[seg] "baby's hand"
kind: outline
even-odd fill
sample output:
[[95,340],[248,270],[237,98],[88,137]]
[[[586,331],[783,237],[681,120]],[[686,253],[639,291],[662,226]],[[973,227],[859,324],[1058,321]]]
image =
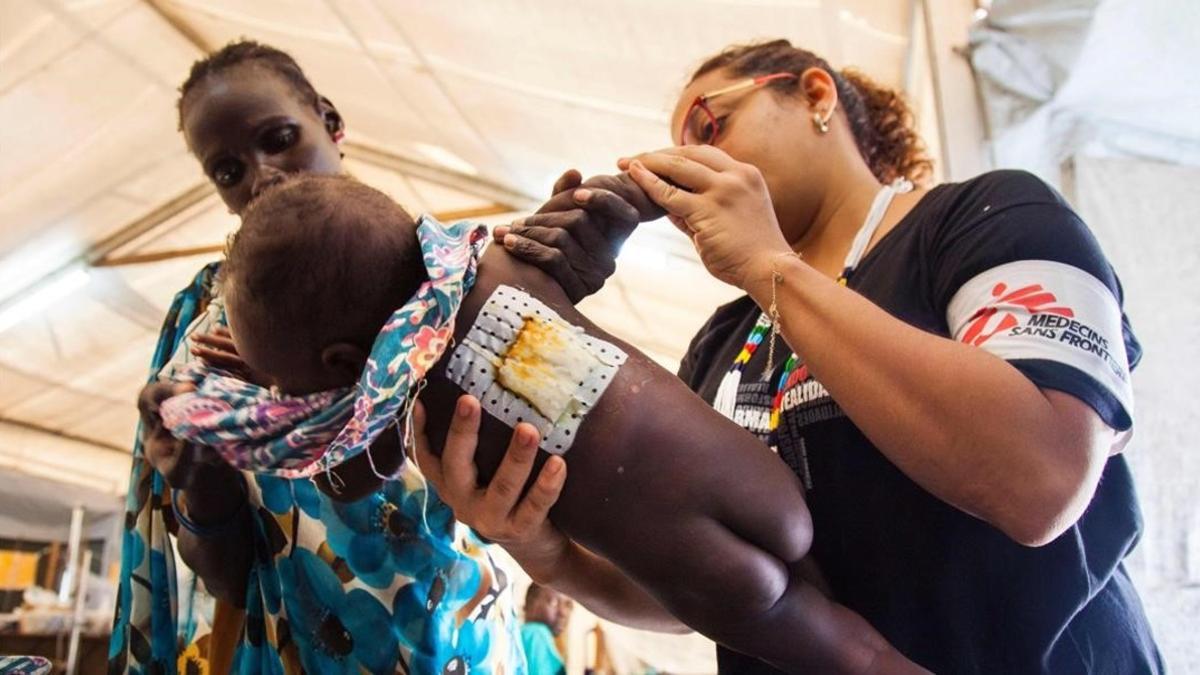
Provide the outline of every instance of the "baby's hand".
[[191,339],[198,345],[191,348],[191,353],[209,366],[224,370],[245,381],[263,386],[270,386],[269,379],[250,368],[239,355],[228,327],[218,326],[210,333],[194,334]]

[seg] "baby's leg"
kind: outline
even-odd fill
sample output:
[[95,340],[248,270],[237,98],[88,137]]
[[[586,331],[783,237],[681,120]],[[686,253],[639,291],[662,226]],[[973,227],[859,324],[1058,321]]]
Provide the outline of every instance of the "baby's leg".
[[[518,285],[564,320],[628,354],[628,360],[613,372],[604,371],[608,385],[575,427],[547,432],[571,436],[566,485],[550,516],[567,535],[618,565],[688,624],[735,649],[765,658],[789,671],[862,672],[887,645],[861,618],[830,602],[803,581],[797,571],[810,543],[811,526],[796,476],[760,442],[701,401],[678,380],[636,350],[595,327],[567,303],[560,288],[545,282],[539,273],[493,250],[484,258],[474,290],[465,298],[455,336],[461,342],[482,312],[486,300],[500,284]],[[533,368],[539,358],[567,373],[574,365],[560,354],[571,341],[544,337],[542,324],[533,319],[531,332],[504,349],[503,363],[525,363],[530,372],[520,376],[539,383],[537,390],[519,394],[528,397],[584,385],[586,379],[563,378],[550,368]],[[435,370],[425,394],[431,443],[440,447],[458,389]],[[483,419],[477,458],[482,477],[488,475],[502,455],[511,430],[493,414]],[[487,365],[466,359],[455,370],[459,379],[478,368],[487,376]],[[484,342],[507,337],[510,330],[496,325],[477,338]],[[483,406],[498,404],[504,415],[505,393],[497,391]],[[515,302],[529,304],[518,296],[503,295],[502,310]],[[466,377],[463,389],[479,389],[477,381]],[[545,370],[544,381],[531,375]]]
[[[682,465],[673,477],[681,484],[701,484],[702,490],[656,491],[653,499],[634,484],[612,496],[624,504],[626,526],[641,539],[638,555],[622,555],[625,569],[681,620],[721,644],[772,662],[784,670],[811,673],[867,673],[878,654],[890,652],[890,646],[859,616],[831,601],[803,578],[802,570],[810,535],[809,516],[797,485],[738,484],[738,478],[747,475],[734,466],[718,472],[711,466],[693,472]],[[726,476],[725,482],[713,482],[713,476]],[[767,479],[780,473],[763,473]]]

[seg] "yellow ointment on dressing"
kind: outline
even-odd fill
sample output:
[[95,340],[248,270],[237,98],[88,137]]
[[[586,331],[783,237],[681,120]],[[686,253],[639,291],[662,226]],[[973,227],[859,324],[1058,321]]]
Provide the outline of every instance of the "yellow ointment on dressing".
[[617,346],[587,334],[584,330],[565,321],[552,309],[520,289],[502,285],[493,291],[460,344],[454,349],[446,369],[447,377],[465,391],[477,397],[486,412],[511,427],[526,421],[537,427],[543,436],[538,446],[549,453],[562,454],[569,450],[584,419],[615,378],[627,355]]
[[563,323],[536,317],[524,317],[524,323],[507,352],[501,356],[497,376],[500,385],[525,399],[546,418],[553,420],[560,418],[571,403],[573,395],[591,370],[601,363],[588,352],[578,335],[578,331]]

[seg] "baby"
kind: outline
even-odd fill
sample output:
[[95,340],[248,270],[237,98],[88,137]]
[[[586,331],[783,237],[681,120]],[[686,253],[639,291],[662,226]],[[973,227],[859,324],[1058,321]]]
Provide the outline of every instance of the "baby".
[[[763,443],[709,407],[678,379],[627,344],[601,330],[576,311],[560,287],[539,270],[492,246],[474,266],[470,244],[459,253],[439,237],[452,230],[426,218],[418,223],[386,196],[347,177],[301,176],[262,194],[246,213],[223,270],[226,309],[236,348],[249,367],[271,379],[282,394],[300,400],[356,385],[385,390],[384,380],[410,368],[427,383],[420,395],[428,412],[427,430],[434,448],[442,445],[457,398],[465,391],[479,397],[485,411],[476,458],[485,481],[499,464],[515,423],[529,421],[541,429],[545,453],[563,454],[571,472],[550,518],[567,536],[615,563],[690,627],[734,649],[762,658],[789,672],[919,672],[858,616],[828,600],[803,580],[798,572],[811,540],[811,524],[797,478]],[[627,179],[608,177],[599,180],[652,216],[647,200]],[[373,403],[355,403],[354,433],[370,429],[357,414],[385,399],[376,396]],[[427,317],[449,311],[440,323]],[[460,284],[445,285],[457,273]]]

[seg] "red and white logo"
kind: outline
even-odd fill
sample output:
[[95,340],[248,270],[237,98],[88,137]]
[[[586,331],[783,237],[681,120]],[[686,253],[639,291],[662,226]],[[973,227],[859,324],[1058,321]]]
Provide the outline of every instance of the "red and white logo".
[[995,299],[971,315],[968,326],[960,341],[975,346],[982,345],[995,335],[1019,326],[1018,315],[1053,314],[1072,319],[1076,315],[1071,308],[1059,305],[1056,296],[1047,290],[1040,284],[1029,284],[1009,293],[1007,284],[1002,282],[994,285],[991,290],[991,296]]
[[970,279],[957,290],[947,306],[946,319],[950,335],[959,342],[981,348],[1005,360],[1054,362],[1072,368],[1106,387],[1131,415],[1132,393],[1123,334],[1121,309],[1116,297],[1098,278],[1079,268],[1055,261],[1039,260],[1020,260],[990,268]]

